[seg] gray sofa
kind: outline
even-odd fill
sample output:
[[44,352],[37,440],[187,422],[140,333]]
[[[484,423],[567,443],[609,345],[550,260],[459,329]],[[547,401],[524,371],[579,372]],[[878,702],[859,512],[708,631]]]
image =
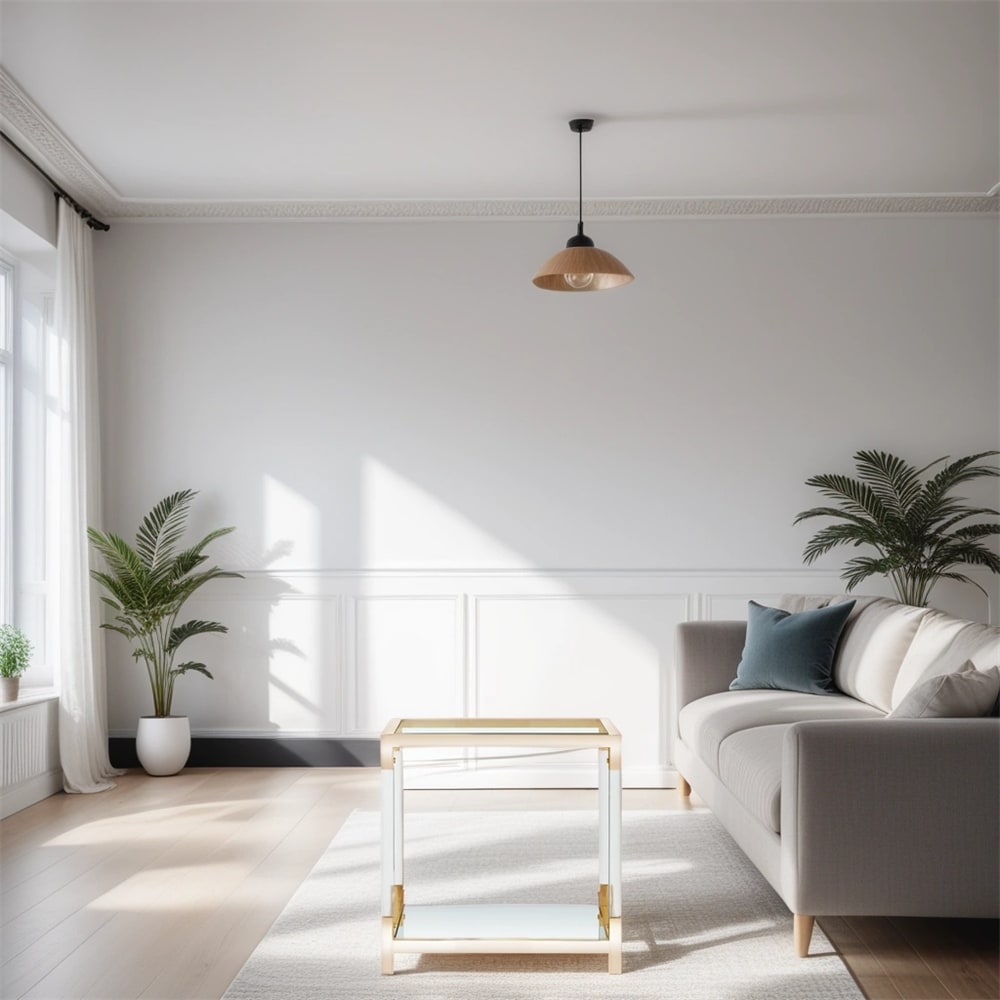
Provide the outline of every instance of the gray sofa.
[[792,613],[857,600],[837,644],[832,672],[837,693],[811,694],[785,690],[731,690],[746,638],[745,621],[684,622],[677,631],[675,685],[675,758],[682,795],[693,786],[794,914],[795,946],[800,957],[807,954],[815,917],[829,915],[996,917],[1000,911],[1000,718],[886,718],[909,691],[929,678],[960,670],[968,660],[991,676],[1000,659],[1000,629],[880,598],[838,597],[784,597],[777,606]]

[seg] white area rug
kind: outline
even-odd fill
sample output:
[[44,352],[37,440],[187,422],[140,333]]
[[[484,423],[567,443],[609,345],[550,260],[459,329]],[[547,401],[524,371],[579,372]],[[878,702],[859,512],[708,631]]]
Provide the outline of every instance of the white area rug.
[[[606,956],[398,955],[395,976],[381,976],[379,955],[380,831],[378,813],[354,812],[229,988],[225,1000],[365,1000],[384,997],[555,1000],[599,998],[706,1000],[857,1000],[864,997],[818,926],[808,959],[794,957],[791,914],[714,818],[705,812],[625,812],[623,850],[624,973],[609,976]],[[406,814],[405,886],[408,902],[594,902],[597,881],[596,815],[588,812],[437,812]]]

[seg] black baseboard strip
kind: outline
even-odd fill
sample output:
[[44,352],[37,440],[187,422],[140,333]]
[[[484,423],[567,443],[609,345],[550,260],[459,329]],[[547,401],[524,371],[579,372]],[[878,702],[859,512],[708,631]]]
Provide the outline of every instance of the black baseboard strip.
[[[193,736],[190,756],[187,763],[187,767],[348,767],[352,766],[379,767],[379,741],[375,739],[350,739],[297,737],[279,738],[226,737],[201,737]],[[137,768],[141,766],[136,755],[134,737],[109,737],[109,753],[112,766],[119,768]]]

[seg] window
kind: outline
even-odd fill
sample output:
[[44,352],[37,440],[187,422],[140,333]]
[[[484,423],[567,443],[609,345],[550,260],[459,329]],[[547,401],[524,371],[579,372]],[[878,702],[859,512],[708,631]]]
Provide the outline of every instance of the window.
[[46,363],[53,337],[55,251],[46,243],[19,257],[6,250],[0,251],[0,480],[0,620],[20,626],[33,644],[32,665],[22,679],[22,688],[51,687],[55,682],[53,666],[47,653],[49,624],[47,612],[45,527],[47,518],[45,481],[47,444],[55,414],[52,409],[54,397]]

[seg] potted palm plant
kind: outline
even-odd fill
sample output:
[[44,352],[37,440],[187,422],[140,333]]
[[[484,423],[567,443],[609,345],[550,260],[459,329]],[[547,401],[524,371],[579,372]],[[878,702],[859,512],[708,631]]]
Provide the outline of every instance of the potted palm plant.
[[[839,545],[871,546],[878,554],[857,556],[846,562],[842,575],[849,591],[874,573],[890,577],[900,602],[925,607],[934,584],[941,579],[958,580],[986,590],[955,567],[975,564],[1000,574],[1000,554],[982,540],[1000,534],[1000,523],[990,521],[969,523],[969,519],[1000,515],[997,509],[970,505],[951,491],[960,484],[979,478],[1000,476],[1000,469],[980,461],[999,454],[995,449],[952,461],[946,456],[920,469],[889,453],[863,450],[853,455],[859,478],[836,474],[817,475],[805,481],[838,505],[815,507],[797,514],[794,524],[813,517],[831,517],[841,522],[824,527],[811,538],[802,554],[807,564]],[[925,481],[921,477],[936,466],[942,466]]]
[[0,704],[17,701],[19,691],[20,677],[29,667],[32,645],[25,634],[17,627],[9,624],[0,625]]
[[138,758],[148,774],[171,775],[182,769],[190,753],[190,729],[188,717],[171,715],[176,679],[192,671],[213,678],[205,663],[193,661],[176,662],[180,646],[194,635],[228,632],[227,627],[217,622],[194,619],[177,624],[181,609],[189,597],[210,580],[242,575],[215,567],[202,568],[208,558],[203,551],[210,542],[233,531],[233,527],[216,528],[191,547],[178,549],[186,528],[190,504],[197,491],[185,490],[163,498],[143,520],[133,546],[117,535],[88,528],[88,539],[104,559],[106,570],[92,569],[91,575],[108,593],[101,598],[112,612],[112,619],[101,626],[124,636],[132,645],[132,658],[144,664],[152,693],[153,715],[139,718],[136,742]]

